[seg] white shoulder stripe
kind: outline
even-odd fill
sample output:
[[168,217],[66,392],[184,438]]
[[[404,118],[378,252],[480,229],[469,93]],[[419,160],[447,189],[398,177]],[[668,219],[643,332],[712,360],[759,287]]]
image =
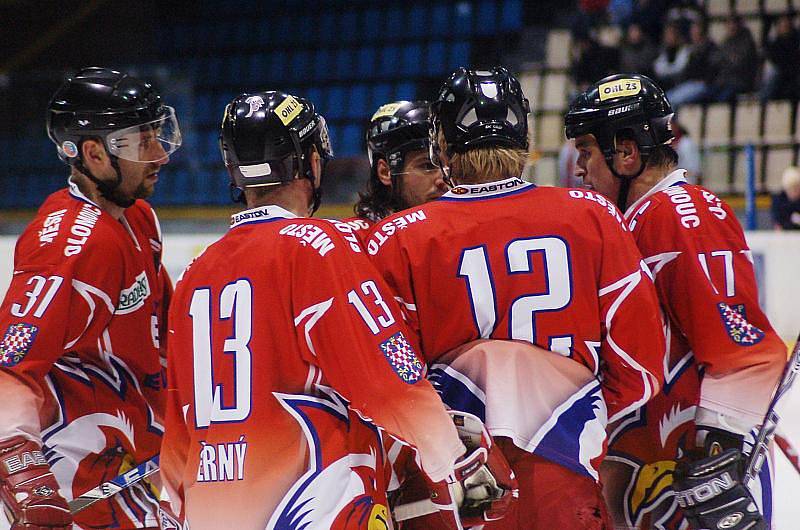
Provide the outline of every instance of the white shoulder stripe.
[[316,356],[316,352],[313,345],[310,335],[311,330],[317,322],[330,308],[333,302],[333,296],[327,300],[313,305],[303,310],[294,320],[295,327],[299,325],[302,321],[308,318],[304,326],[304,333],[307,345],[310,351]]
[[630,367],[639,372],[641,376],[643,390],[641,398],[608,418],[610,424],[645,404],[652,396],[657,387],[656,378],[615,342],[612,335],[613,327],[613,319],[620,306],[641,281],[642,277],[642,271],[639,270],[600,290],[599,295],[604,295],[622,288],[622,292],[617,297],[611,305],[606,315],[606,327],[607,331],[606,340],[614,353],[627,363]]

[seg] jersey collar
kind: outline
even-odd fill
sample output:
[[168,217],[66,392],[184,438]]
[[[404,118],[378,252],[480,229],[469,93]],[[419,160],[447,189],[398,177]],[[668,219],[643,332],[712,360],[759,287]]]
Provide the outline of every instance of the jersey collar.
[[636,201],[628,207],[624,216],[627,221],[639,207],[641,205],[652,196],[670,187],[687,184],[688,182],[686,178],[686,170],[682,169],[677,169],[670,173],[655,185]]
[[244,224],[255,223],[269,222],[281,219],[299,218],[295,214],[275,205],[268,205],[266,206],[261,206],[245,210],[232,215],[231,218],[230,229]]
[[485,183],[475,184],[461,184],[451,189],[437,200],[468,200],[481,199],[508,195],[535,187],[535,185],[525,181],[518,177],[513,177],[507,179]]
[[75,182],[70,178],[68,178],[69,193],[72,197],[76,199],[90,204],[100,208],[100,206],[90,199],[83,193]]

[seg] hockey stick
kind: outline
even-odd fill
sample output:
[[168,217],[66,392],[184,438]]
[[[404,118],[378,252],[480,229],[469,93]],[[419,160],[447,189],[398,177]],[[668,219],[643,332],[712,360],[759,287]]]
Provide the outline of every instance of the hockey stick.
[[396,506],[392,512],[395,521],[399,522],[414,518],[425,516],[439,511],[438,507],[429,499],[423,499],[418,501]]
[[779,418],[776,407],[781,398],[790,390],[796,376],[800,371],[800,335],[787,362],[777,388],[769,405],[748,461],[743,482],[745,486],[760,472],[766,458],[768,447],[774,436]]
[[800,473],[800,455],[796,449],[788,439],[780,433],[778,432],[775,436],[776,445],[780,448],[784,455],[797,472]]
[[101,500],[107,499],[147,477],[151,475],[159,470],[159,456],[157,455],[152,458],[144,462],[109,481],[103,483],[68,502],[68,504],[71,514],[75,514]]

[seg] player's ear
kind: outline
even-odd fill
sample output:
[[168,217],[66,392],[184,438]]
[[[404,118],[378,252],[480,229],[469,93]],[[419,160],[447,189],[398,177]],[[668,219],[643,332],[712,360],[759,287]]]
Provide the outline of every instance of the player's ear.
[[311,151],[310,156],[310,161],[312,172],[314,176],[314,184],[315,188],[319,187],[321,183],[322,175],[322,170],[321,157],[317,151],[315,146]]
[[626,139],[618,142],[617,146],[617,150],[624,173],[627,174],[634,170],[637,170],[640,164],[640,151],[637,143],[631,139]]
[[391,188],[392,184],[390,169],[388,164],[386,160],[380,157],[377,162],[377,166],[376,168],[379,181],[386,186]]
[[86,167],[91,171],[104,165],[108,159],[108,155],[102,142],[103,141],[91,138],[83,141],[80,148],[83,162]]

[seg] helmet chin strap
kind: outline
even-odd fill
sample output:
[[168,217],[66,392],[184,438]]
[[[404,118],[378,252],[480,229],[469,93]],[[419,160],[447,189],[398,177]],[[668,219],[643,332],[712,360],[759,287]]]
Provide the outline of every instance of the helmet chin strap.
[[116,179],[111,184],[107,181],[99,179],[93,175],[83,163],[82,159],[78,159],[75,164],[78,169],[91,181],[95,184],[101,196],[113,203],[122,208],[127,208],[133,205],[136,199],[131,197],[120,197],[117,191],[122,181],[122,176],[117,157],[109,154],[111,164],[115,171],[116,175]]

